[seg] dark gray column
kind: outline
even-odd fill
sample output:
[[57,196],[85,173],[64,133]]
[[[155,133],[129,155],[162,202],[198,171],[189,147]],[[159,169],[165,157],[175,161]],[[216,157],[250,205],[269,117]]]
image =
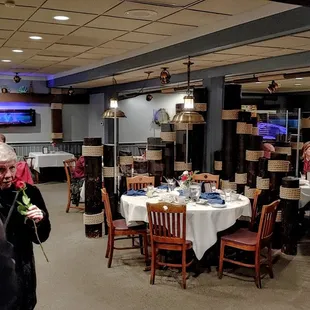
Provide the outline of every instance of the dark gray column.
[[208,78],[204,79],[203,86],[208,89],[207,116],[207,120],[205,125],[204,146],[204,153],[203,172],[213,172],[214,152],[222,148],[222,120],[221,116],[224,99],[224,91],[225,93],[224,84],[224,77],[216,77],[212,78]]

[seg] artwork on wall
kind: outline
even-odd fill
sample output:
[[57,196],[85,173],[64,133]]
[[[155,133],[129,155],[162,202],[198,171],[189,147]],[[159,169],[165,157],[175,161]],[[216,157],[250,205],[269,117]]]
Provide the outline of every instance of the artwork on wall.
[[35,110],[31,109],[15,110],[11,109],[11,110],[7,109],[5,110],[0,110],[0,126],[2,127],[15,126],[34,126],[36,125],[35,118]]
[[154,112],[153,117],[153,123],[154,123],[159,126],[162,124],[167,123],[168,123],[170,119],[169,115],[165,109],[163,108],[160,109]]

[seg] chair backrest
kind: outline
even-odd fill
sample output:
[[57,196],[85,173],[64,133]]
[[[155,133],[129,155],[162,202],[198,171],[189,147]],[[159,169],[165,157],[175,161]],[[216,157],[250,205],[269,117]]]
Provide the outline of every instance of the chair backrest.
[[208,173],[203,173],[199,174],[193,175],[193,181],[201,183],[203,182],[210,183],[215,183],[217,190],[219,187],[219,175],[215,175]]
[[27,163],[30,168],[33,168],[33,163],[34,157],[24,156],[23,155],[23,160]]
[[260,195],[262,191],[260,189],[256,189],[254,193],[254,196],[253,203],[251,207],[252,214],[251,216],[250,229],[254,227],[256,221],[257,213],[257,207],[259,196]]
[[148,186],[148,185],[152,185],[155,186],[155,177],[153,176],[137,176],[133,177],[128,177],[126,178],[127,186],[127,190],[133,189],[136,190],[144,188]]
[[270,240],[273,234],[273,230],[275,222],[277,211],[278,206],[281,200],[277,200],[268,205],[264,205],[262,209],[262,212],[260,220],[258,232],[257,236],[258,240],[257,239],[257,244],[261,246],[266,244],[271,241]]
[[113,228],[113,221],[111,208],[110,203],[109,196],[105,188],[103,188],[101,189],[102,193],[102,200],[104,204],[105,214],[107,221],[108,228],[109,227]]
[[75,158],[71,159],[65,160],[63,162],[66,175],[67,181],[69,183],[71,183],[71,179],[72,179],[76,164],[77,159]]
[[177,205],[169,203],[162,202],[160,203],[154,203],[156,204],[147,203],[148,218],[149,222],[151,241],[159,243],[178,244],[185,244],[186,240],[186,205]]

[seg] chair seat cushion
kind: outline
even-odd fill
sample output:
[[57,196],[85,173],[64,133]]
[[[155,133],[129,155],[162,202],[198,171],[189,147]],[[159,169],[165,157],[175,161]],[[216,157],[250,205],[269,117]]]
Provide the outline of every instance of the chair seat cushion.
[[118,220],[114,220],[113,223],[115,230],[145,230],[146,228],[145,224],[143,224],[138,226],[128,227],[126,223],[125,219],[120,219]]
[[226,241],[232,242],[244,245],[255,246],[257,238],[257,234],[256,232],[252,232],[248,230],[244,229],[241,229],[237,231],[236,232],[222,237],[221,240]]

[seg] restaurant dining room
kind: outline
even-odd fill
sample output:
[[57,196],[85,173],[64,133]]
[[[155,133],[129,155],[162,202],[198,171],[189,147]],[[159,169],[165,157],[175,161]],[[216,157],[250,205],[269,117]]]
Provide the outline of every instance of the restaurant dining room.
[[241,309],[306,309],[310,283],[310,7],[309,1],[229,0],[66,0],[0,0],[0,292],[0,310],[121,309]]

